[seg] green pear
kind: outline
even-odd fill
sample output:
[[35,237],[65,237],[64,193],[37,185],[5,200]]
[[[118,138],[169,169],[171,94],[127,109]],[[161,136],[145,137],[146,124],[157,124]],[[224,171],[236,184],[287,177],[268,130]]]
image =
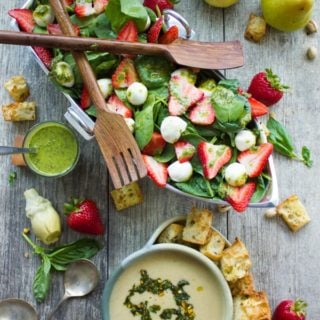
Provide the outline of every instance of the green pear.
[[268,24],[278,30],[288,32],[297,30],[305,27],[309,20],[312,14],[314,4],[314,0],[261,0],[262,11],[265,19]]
[[240,0],[205,0],[205,2],[212,6],[221,8],[225,8],[230,6],[234,4]]

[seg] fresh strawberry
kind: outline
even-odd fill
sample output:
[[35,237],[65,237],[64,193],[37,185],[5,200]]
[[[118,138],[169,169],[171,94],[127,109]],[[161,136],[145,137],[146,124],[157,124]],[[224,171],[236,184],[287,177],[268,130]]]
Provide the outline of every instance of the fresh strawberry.
[[67,214],[67,223],[70,228],[79,232],[97,235],[103,234],[105,229],[100,216],[99,211],[95,203],[91,200],[84,200],[72,199],[72,203],[64,205],[66,216]]
[[266,69],[266,70],[255,75],[251,81],[251,83],[247,91],[252,95],[252,97],[263,103],[267,106],[273,105],[279,101],[282,97],[285,90],[289,88],[288,86],[281,84],[279,77],[273,73],[271,69]]
[[208,179],[213,179],[217,175],[219,171],[225,164],[229,162],[232,156],[232,152],[231,148],[225,145],[216,145],[203,141],[199,143],[197,151],[201,164],[202,164],[204,176]]
[[138,75],[135,68],[133,60],[129,58],[124,58],[120,63],[112,76],[112,84],[115,89],[127,88],[128,87],[134,82],[138,82]]
[[163,151],[166,145],[166,141],[163,138],[160,133],[156,132],[155,131],[152,135],[150,142],[146,145],[142,151],[142,153],[148,155],[153,156],[160,155]]
[[158,162],[152,157],[147,155],[142,155],[142,157],[145,163],[147,169],[147,173],[157,185],[161,187],[165,187],[167,180],[168,175],[167,166],[166,164]]
[[165,9],[173,9],[175,4],[176,4],[181,0],[144,0],[144,1],[143,5],[151,9],[156,12],[157,12],[157,6],[161,12]]
[[34,51],[35,51],[37,55],[46,67],[49,69],[51,68],[51,63],[53,58],[53,54],[52,53],[49,49],[41,47],[32,47]]
[[94,2],[94,6],[95,14],[99,14],[105,11],[106,8],[109,2],[109,0],[95,0]]
[[269,111],[268,107],[264,104],[252,97],[249,97],[248,100],[251,106],[251,111],[252,117],[257,117],[262,116],[268,113]]
[[214,109],[210,101],[210,98],[206,97],[205,97],[193,107],[189,114],[189,119],[190,119],[192,123],[200,125],[212,125],[215,119],[215,114]]
[[[49,33],[49,34],[56,35],[63,35],[63,33],[59,25],[60,24],[49,24],[47,25],[47,29]],[[77,25],[73,25],[74,29],[74,30],[76,33],[76,35],[80,35],[80,29]]]
[[179,30],[177,26],[172,26],[161,36],[160,37],[158,42],[161,44],[170,44],[179,38]]
[[272,320],[305,320],[306,318],[306,312],[305,310],[307,306],[307,303],[299,299],[295,301],[291,300],[285,300],[280,303],[276,308],[273,315]]
[[13,10],[9,10],[8,14],[15,19],[19,27],[22,31],[31,33],[33,30],[36,24],[33,18],[33,14],[31,10],[29,9],[11,9]]
[[80,100],[80,105],[83,110],[87,109],[91,105],[91,101],[88,90],[87,89],[85,86],[83,86],[81,95]]
[[71,6],[74,2],[74,0],[63,0],[63,1],[66,7],[67,6]]
[[245,211],[249,203],[251,198],[255,191],[256,187],[256,183],[252,182],[250,182],[241,187],[236,187],[228,186],[227,189],[227,196],[225,200],[230,203],[230,204],[237,212],[241,212]]
[[163,22],[163,18],[161,15],[156,21],[150,28],[147,34],[147,38],[149,43],[157,43],[158,41],[159,36],[162,29]]
[[190,107],[194,105],[198,102],[204,97],[204,93],[186,80],[182,77],[178,75],[171,76],[171,79],[169,85],[170,92],[169,105],[169,111],[171,115],[181,115],[185,113]]
[[137,42],[138,40],[138,29],[134,21],[133,20],[129,20],[122,28],[119,32],[117,38],[117,39],[122,41]]
[[120,100],[116,94],[112,94],[108,100],[108,106],[112,111],[121,115],[125,118],[132,118],[132,110],[127,107],[122,100]]
[[249,177],[254,178],[252,177],[257,177],[261,174],[267,163],[269,157],[272,153],[273,149],[273,145],[270,143],[264,143],[252,149],[247,150],[242,152],[238,155],[237,160],[246,167],[246,170]]
[[190,143],[186,141],[179,141],[175,143],[175,151],[178,161],[181,163],[185,162],[191,159],[195,153],[196,152],[196,148]]
[[76,3],[74,10],[75,14],[79,17],[86,17],[95,14],[95,9],[94,9],[91,1],[85,0],[78,0]]

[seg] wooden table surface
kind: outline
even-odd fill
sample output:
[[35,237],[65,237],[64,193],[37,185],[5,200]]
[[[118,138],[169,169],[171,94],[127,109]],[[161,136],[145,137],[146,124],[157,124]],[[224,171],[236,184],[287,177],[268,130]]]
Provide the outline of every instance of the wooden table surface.
[[[280,219],[265,220],[263,209],[251,209],[240,215],[233,212],[215,215],[214,225],[232,241],[237,235],[247,244],[253,263],[253,271],[257,288],[267,292],[273,308],[280,300],[287,298],[304,298],[309,304],[309,319],[320,319],[319,295],[320,233],[319,207],[320,107],[320,59],[310,62],[305,57],[306,49],[312,45],[320,48],[319,33],[308,37],[302,30],[294,33],[281,33],[271,29],[260,45],[245,41],[243,35],[249,12],[260,13],[259,1],[245,1],[225,10],[211,8],[200,0],[182,0],[177,8],[190,22],[200,40],[218,41],[240,39],[244,46],[246,63],[243,68],[226,72],[227,77],[238,78],[243,87],[247,87],[252,76],[270,66],[291,89],[281,102],[271,108],[279,121],[283,122],[291,133],[298,149],[306,144],[312,151],[314,165],[310,170],[302,164],[276,155],[275,160],[281,200],[295,192],[304,203],[313,221],[297,234],[292,234]],[[59,179],[48,179],[37,176],[26,169],[14,168],[9,157],[2,157],[0,165],[0,299],[17,297],[25,299],[35,306],[42,319],[63,295],[63,275],[54,273],[50,290],[44,303],[37,305],[32,294],[32,280],[39,261],[37,256],[24,257],[25,252],[32,252],[20,235],[22,229],[30,224],[25,215],[23,191],[34,186],[43,196],[50,199],[56,208],[62,213],[63,203],[71,196],[84,196],[94,199],[100,209],[107,228],[106,234],[101,239],[105,248],[93,259],[101,273],[101,282],[98,289],[87,298],[75,299],[64,304],[56,314],[56,319],[101,319],[101,296],[104,284],[108,276],[127,255],[142,247],[158,224],[169,218],[189,211],[192,206],[208,207],[207,204],[176,195],[156,187],[147,178],[141,184],[145,198],[143,204],[120,213],[115,211],[109,196],[112,187],[101,155],[95,141],[87,142],[81,139],[81,158],[76,170],[67,176]],[[37,102],[38,108],[37,121],[52,120],[64,121],[63,115],[68,105],[68,101],[49,80],[37,64],[27,47],[0,45],[0,81],[1,105],[11,100],[3,87],[4,82],[13,75],[24,74],[31,88],[31,98]],[[34,123],[6,123],[0,119],[0,145],[11,145],[14,136],[25,132]],[[10,19],[6,12],[12,8],[22,6],[23,0],[3,1],[0,16],[0,29],[9,29]],[[81,237],[78,233],[70,231],[63,220],[63,235],[60,242],[72,241]],[[17,172],[17,180],[11,187],[8,182],[8,173],[13,170]],[[317,2],[314,13],[314,20],[320,20],[320,6]],[[215,206],[208,206],[214,211]]]

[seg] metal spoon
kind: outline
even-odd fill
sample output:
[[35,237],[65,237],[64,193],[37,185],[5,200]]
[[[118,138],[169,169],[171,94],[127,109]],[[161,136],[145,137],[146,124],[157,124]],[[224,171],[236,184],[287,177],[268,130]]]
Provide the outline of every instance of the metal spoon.
[[37,320],[39,319],[37,314],[35,310],[30,304],[23,300],[22,299],[18,299],[12,298],[13,299],[8,299],[1,301],[0,302],[0,320]]
[[22,148],[14,147],[0,146],[0,155],[18,154],[25,153],[35,153],[37,152],[37,148]]
[[50,313],[47,318],[47,320],[52,319],[53,315],[63,302],[68,299],[72,297],[81,297],[86,295],[90,293],[97,285],[100,279],[99,272],[94,264],[89,260],[85,259],[81,259],[69,265],[65,273],[64,279],[65,293],[63,297],[54,309]]

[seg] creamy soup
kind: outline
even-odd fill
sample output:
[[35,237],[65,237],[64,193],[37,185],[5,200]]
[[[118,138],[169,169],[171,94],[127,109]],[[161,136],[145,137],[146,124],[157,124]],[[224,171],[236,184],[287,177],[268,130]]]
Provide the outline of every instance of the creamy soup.
[[[171,250],[153,252],[145,257],[140,258],[129,266],[120,276],[116,282],[112,291],[110,299],[110,316],[109,320],[132,320],[149,319],[147,318],[142,318],[140,314],[133,315],[130,310],[130,306],[138,306],[142,303],[147,306],[148,312],[152,320],[162,320],[161,316],[162,312],[170,310],[180,310],[176,301],[177,295],[170,289],[163,290],[160,294],[154,294],[147,290],[142,290],[142,293],[135,292],[130,295],[130,291],[135,286],[141,286],[141,270],[147,273],[150,281],[159,279],[159,283],[168,280],[176,290],[179,284],[185,284],[175,293],[184,291],[190,297],[182,303],[189,311],[190,319],[201,320],[222,320],[224,312],[222,291],[219,284],[210,269],[195,259],[185,253]],[[169,319],[175,320],[177,316],[173,314]]]

